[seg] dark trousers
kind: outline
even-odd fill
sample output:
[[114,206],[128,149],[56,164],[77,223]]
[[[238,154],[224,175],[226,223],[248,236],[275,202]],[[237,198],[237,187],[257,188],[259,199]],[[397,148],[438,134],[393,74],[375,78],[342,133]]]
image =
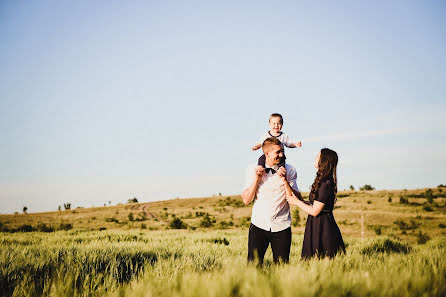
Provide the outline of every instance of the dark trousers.
[[279,263],[279,261],[285,263],[289,263],[289,258],[291,242],[292,233],[291,232],[291,227],[281,231],[277,232],[266,231],[255,226],[256,225],[251,224],[249,229],[248,248],[248,262],[254,261],[257,256],[259,263],[258,263],[260,267],[263,263],[264,256],[269,245],[271,243],[272,250],[274,263]]
[[[264,169],[265,167],[266,158],[264,154],[263,155],[259,157],[258,161],[258,165],[262,166]],[[280,161],[279,165],[278,163],[278,168],[283,167],[281,166],[285,167],[285,161],[286,159],[285,154]]]

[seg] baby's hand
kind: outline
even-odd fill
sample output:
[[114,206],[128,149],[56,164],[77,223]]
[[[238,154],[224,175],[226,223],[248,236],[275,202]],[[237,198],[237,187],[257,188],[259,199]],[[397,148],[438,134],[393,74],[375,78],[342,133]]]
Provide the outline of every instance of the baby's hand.
[[252,149],[253,151],[257,150],[261,148],[261,145],[260,144],[256,144]]
[[302,142],[298,142],[294,144],[297,146],[295,147],[302,147]]

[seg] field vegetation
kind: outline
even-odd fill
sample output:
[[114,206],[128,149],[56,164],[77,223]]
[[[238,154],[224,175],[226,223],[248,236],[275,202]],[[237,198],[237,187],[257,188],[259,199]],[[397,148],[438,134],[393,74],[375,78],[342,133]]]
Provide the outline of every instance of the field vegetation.
[[299,260],[306,215],[292,207],[293,227],[293,240],[289,265],[272,265],[271,250],[267,252],[264,267],[260,269],[246,263],[248,226],[250,222],[251,206],[244,206],[239,196],[221,196],[191,199],[178,199],[149,203],[131,203],[115,206],[70,209],[44,213],[27,213],[0,216],[0,291],[2,296],[394,296],[446,296],[446,264],[444,257],[446,250],[446,188],[392,191],[340,191],[334,213],[347,247],[347,253],[332,260],[325,259]]
[[[130,203],[114,206],[69,209],[44,213],[25,213],[18,214],[0,215],[0,231],[7,232],[24,232],[31,231],[50,232],[60,230],[146,230],[187,229],[192,230],[209,228],[220,229],[243,229],[249,226],[252,205],[245,206],[239,196],[215,196],[206,198],[175,199],[163,201],[146,203]],[[446,222],[446,188],[441,187],[433,189],[406,190],[392,191],[345,191],[338,193],[334,214],[344,236],[361,237],[369,238],[377,235],[394,237],[412,243],[418,241],[420,232],[430,238],[446,235],[446,230],[443,226]],[[293,233],[298,234],[303,234],[307,215],[298,212],[298,208],[292,207],[293,217]]]

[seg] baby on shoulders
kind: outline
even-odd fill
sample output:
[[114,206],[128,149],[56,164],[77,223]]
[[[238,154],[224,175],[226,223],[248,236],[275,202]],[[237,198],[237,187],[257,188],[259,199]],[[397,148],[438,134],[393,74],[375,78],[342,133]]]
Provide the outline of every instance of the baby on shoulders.
[[[283,124],[283,117],[277,113],[273,113],[269,118],[269,124],[270,130],[268,131],[261,137],[260,142],[255,145],[252,149],[253,151],[257,150],[261,148],[263,143],[266,139],[270,137],[274,137],[278,139],[283,145],[289,148],[296,148],[302,146],[302,142],[292,141],[288,135],[281,131]],[[265,168],[265,155],[262,155],[258,161],[258,165]],[[285,154],[278,166],[279,168],[285,165]]]

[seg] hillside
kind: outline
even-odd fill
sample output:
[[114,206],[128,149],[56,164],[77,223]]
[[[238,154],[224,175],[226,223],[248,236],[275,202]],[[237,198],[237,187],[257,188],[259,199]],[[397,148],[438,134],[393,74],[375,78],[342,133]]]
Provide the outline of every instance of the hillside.
[[[204,198],[176,199],[156,202],[142,203],[130,203],[121,205],[78,209],[39,213],[0,215],[0,230],[4,232],[27,231],[44,231],[48,232],[61,229],[73,229],[95,230],[116,229],[127,230],[131,229],[152,230],[162,230],[172,228],[202,229],[207,228],[229,229],[236,228],[248,228],[252,205],[245,206],[242,202],[240,196],[216,196]],[[353,237],[361,237],[361,216],[363,220],[364,237],[370,237],[380,235],[388,235],[412,242],[434,237],[446,235],[446,188],[441,188],[428,189],[385,191],[346,191],[338,193],[338,199],[335,209],[334,214],[343,235]],[[293,232],[299,234],[304,230],[306,216],[301,210],[299,224],[293,227]],[[294,217],[296,208],[292,207]],[[294,222],[298,221],[293,217]]]

